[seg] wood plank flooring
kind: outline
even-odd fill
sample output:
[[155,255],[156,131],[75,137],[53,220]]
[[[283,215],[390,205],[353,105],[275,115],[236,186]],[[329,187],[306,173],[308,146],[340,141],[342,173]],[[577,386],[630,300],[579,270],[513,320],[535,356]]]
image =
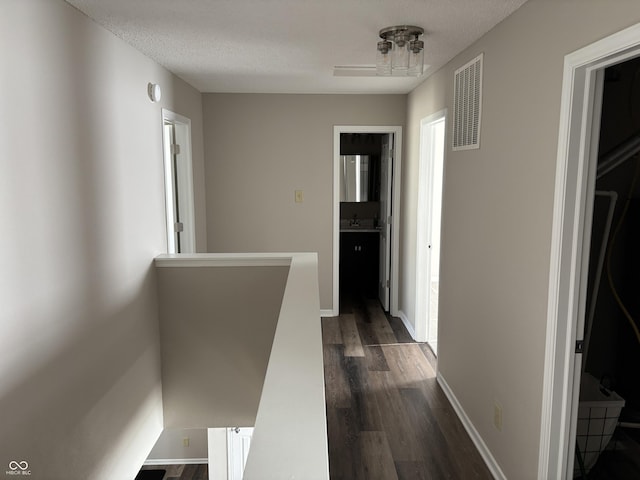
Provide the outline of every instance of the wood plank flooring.
[[187,465],[181,464],[179,465],[163,465],[143,466],[141,470],[167,470],[162,480],[208,480],[208,465],[204,464],[191,464]]
[[322,319],[329,450],[329,463],[331,480],[378,480],[491,479],[490,473],[436,381],[432,354],[427,346],[414,343],[400,320],[385,315],[377,300],[368,300],[356,295],[343,295],[340,317]]

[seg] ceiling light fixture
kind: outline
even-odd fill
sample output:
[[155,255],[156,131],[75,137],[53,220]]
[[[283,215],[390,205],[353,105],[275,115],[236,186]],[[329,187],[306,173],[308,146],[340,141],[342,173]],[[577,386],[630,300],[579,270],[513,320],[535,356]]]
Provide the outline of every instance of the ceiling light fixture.
[[379,35],[382,40],[377,43],[377,56],[376,67],[377,75],[386,76],[420,76],[424,70],[424,42],[418,39],[424,33],[424,29],[420,27],[403,25],[399,26],[388,27],[380,30]]

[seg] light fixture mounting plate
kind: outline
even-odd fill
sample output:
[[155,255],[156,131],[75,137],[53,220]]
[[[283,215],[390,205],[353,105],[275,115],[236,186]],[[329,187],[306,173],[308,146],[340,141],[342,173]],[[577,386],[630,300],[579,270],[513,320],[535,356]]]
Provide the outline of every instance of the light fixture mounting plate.
[[381,39],[394,41],[393,40],[396,36],[413,37],[418,38],[418,36],[424,34],[424,29],[420,27],[416,26],[406,25],[400,25],[398,26],[387,27],[380,30],[379,35]]

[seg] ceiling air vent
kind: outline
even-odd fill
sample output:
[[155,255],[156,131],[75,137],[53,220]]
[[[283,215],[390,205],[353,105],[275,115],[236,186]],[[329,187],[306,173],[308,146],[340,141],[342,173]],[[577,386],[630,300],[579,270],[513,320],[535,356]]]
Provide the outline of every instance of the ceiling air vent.
[[480,55],[455,71],[454,84],[453,146],[453,150],[459,150],[478,149],[480,142],[480,127],[481,111],[483,54]]

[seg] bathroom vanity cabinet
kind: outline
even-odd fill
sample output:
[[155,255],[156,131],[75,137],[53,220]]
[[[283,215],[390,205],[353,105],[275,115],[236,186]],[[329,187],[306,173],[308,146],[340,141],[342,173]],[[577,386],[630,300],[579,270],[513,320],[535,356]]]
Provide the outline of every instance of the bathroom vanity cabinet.
[[341,289],[361,292],[368,297],[373,298],[377,296],[379,265],[379,230],[351,230],[340,232],[340,275]]

